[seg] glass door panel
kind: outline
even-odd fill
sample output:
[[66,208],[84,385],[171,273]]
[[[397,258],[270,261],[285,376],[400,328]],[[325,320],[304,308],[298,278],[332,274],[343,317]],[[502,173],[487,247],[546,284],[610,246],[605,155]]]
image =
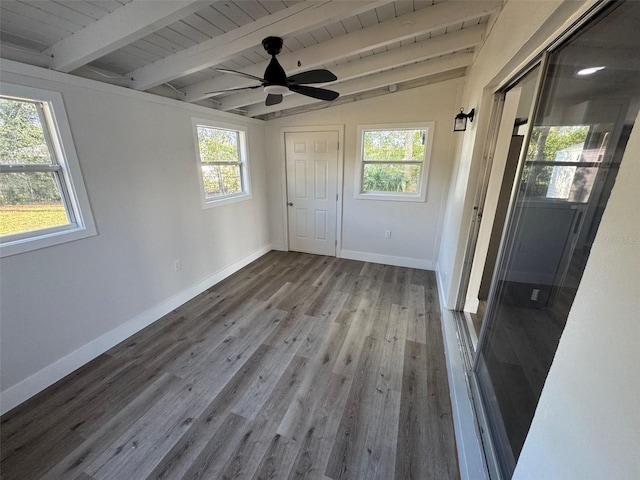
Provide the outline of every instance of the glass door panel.
[[489,297],[485,322],[475,361],[474,373],[503,475],[510,479],[524,443],[545,381],[550,368],[620,164],[640,103],[640,37],[637,33],[637,20],[640,16],[640,2],[613,3],[549,55],[537,109],[530,130],[529,141],[522,153],[507,225]]

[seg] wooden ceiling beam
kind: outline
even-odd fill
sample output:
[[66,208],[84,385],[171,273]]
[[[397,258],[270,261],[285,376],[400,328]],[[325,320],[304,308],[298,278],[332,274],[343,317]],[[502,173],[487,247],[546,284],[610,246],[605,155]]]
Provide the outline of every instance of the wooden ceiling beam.
[[[381,72],[387,70],[449,54],[471,48],[481,43],[484,37],[485,25],[483,24],[433,38],[363,58],[355,62],[344,63],[331,68],[332,72],[337,76],[340,82]],[[261,89],[243,93],[239,93],[218,99],[222,102],[219,109],[227,111],[264,101],[266,94]],[[332,88],[331,84],[316,85],[320,87]]]
[[52,58],[51,67],[55,70],[63,72],[69,72],[100,58],[190,14],[205,7],[214,1],[192,0],[184,0],[179,2],[163,1],[152,2],[141,0],[134,0],[73,34],[65,38],[48,48],[44,53]]
[[[279,55],[278,60],[289,75],[332,62],[338,59],[377,48],[395,42],[408,39],[443,28],[479,18],[499,10],[501,6],[500,1],[475,1],[473,2],[444,2],[347,34],[295,52]],[[185,89],[185,101],[194,102],[208,97],[207,93],[235,87],[246,86],[254,83],[232,75],[222,75],[212,79],[200,82]],[[242,69],[242,72],[261,77],[267,65],[267,61]],[[297,66],[300,61],[301,67]]]
[[301,2],[215,37],[148,65],[129,72],[127,76],[133,77],[133,88],[143,90],[224,62],[245,51],[260,45],[263,38],[274,35],[285,36],[303,32],[325,23],[329,23],[373,9],[392,1],[386,0],[367,1],[361,0],[324,0]]

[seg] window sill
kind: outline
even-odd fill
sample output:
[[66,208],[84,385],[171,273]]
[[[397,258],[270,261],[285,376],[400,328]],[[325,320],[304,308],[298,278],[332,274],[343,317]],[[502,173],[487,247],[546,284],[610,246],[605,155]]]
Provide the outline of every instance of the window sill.
[[231,196],[226,196],[218,199],[208,200],[202,200],[202,208],[205,209],[218,207],[235,203],[241,202],[246,200],[250,200],[253,196],[249,193],[245,194],[239,194]]
[[377,192],[378,193],[363,193],[357,194],[353,197],[358,200],[367,200],[388,201],[411,202],[425,202],[426,195],[416,194],[410,194],[402,195],[391,193],[386,194]]
[[84,226],[86,227],[75,228],[49,233],[45,233],[40,235],[13,241],[5,242],[0,245],[0,258],[2,258],[29,252],[58,245],[69,242],[98,235],[95,226]]

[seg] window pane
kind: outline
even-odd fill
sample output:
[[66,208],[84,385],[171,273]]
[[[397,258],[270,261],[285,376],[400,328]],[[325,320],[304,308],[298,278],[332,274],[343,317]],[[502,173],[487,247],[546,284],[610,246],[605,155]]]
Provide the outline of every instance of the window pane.
[[235,131],[217,129],[208,127],[197,126],[199,152],[200,151],[201,162],[240,162],[239,149],[239,133]]
[[533,128],[532,134],[527,153],[527,160],[564,161],[595,161],[583,157],[583,153],[585,141],[589,132],[589,126],[579,125],[581,126],[537,126]]
[[55,174],[51,172],[33,172],[31,173],[3,173],[1,177],[0,192],[0,235],[8,235],[70,224],[55,178]]
[[0,98],[0,164],[37,164],[41,163],[48,164],[52,163],[50,153],[46,143],[42,124],[35,104],[31,103]]
[[[535,126],[532,131],[532,137],[528,148],[526,161],[520,185],[520,192],[527,192],[528,197],[546,199],[564,200],[583,203],[588,201],[598,169],[597,167],[602,161],[607,145],[612,125],[609,123],[590,126]],[[585,163],[583,167],[574,163]],[[575,164],[564,165],[567,161]]]
[[242,187],[240,166],[236,165],[203,165],[202,170],[204,189],[206,198],[208,199],[223,195],[242,193]]
[[363,192],[385,192],[418,193],[421,173],[421,166],[414,164],[407,165],[391,164],[365,164],[363,178]]
[[598,172],[598,167],[558,166],[548,166],[539,164],[525,166],[519,192],[525,193],[530,198],[562,200],[573,202],[584,203],[588,201]]
[[363,161],[423,161],[425,149],[425,130],[372,130],[363,132]]

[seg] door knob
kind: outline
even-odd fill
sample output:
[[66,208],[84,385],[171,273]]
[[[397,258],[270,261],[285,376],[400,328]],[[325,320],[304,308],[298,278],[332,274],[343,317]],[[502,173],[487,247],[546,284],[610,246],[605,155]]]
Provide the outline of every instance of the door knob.
[[287,205],[289,206],[293,206],[293,203],[292,202],[288,202]]

